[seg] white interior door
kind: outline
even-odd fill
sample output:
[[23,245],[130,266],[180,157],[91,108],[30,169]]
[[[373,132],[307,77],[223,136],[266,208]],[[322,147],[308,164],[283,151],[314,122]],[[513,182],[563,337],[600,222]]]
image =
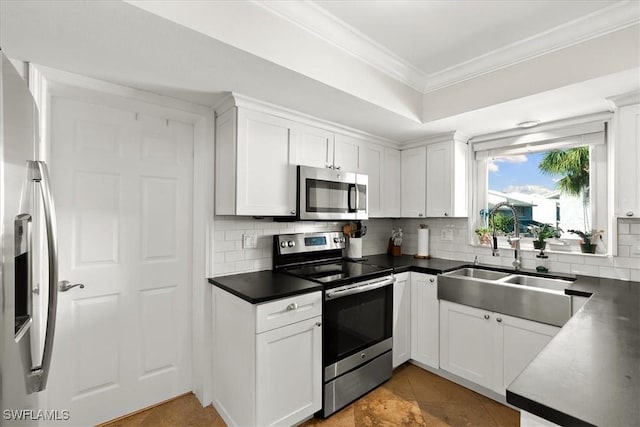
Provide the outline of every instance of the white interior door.
[[69,409],[72,425],[91,425],[112,419],[191,390],[191,287],[193,126],[124,109],[111,108],[54,96],[51,111],[51,160],[52,188],[58,211],[60,279],[86,285],[59,294],[57,335],[53,353],[48,408]]

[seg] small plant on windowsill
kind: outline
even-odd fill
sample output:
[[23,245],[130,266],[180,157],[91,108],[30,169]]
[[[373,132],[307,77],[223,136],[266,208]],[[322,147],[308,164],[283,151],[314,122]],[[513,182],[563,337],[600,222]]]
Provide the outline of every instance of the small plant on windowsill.
[[579,230],[568,230],[568,232],[574,234],[578,235],[582,239],[580,244],[581,252],[586,253],[594,254],[596,251],[598,240],[602,239],[602,235],[604,232],[604,230],[595,230],[595,229],[587,232],[583,232]]
[[554,227],[549,224],[543,224],[541,225],[531,225],[527,227],[534,237],[533,242],[534,249],[543,250],[546,248],[546,239],[554,238],[559,237],[562,232],[562,229]]
[[490,246],[491,244],[491,231],[489,228],[483,227],[479,227],[474,230],[479,239],[480,245],[485,246]]

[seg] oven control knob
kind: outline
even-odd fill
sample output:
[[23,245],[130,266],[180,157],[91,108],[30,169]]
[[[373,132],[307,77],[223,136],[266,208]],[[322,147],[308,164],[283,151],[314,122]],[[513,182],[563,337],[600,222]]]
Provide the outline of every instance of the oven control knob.
[[334,243],[339,243],[341,242],[341,238],[336,237],[333,239]]
[[287,242],[288,247],[293,247],[295,246],[295,242],[290,240],[290,241]]
[[287,242],[283,241],[281,241],[280,244],[281,248],[286,248],[287,246]]

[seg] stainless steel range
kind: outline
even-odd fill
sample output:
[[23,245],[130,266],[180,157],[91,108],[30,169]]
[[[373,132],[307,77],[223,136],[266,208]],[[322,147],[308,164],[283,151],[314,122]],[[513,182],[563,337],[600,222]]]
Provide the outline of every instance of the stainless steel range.
[[274,269],[299,277],[324,284],[323,329],[323,378],[324,384],[322,417],[330,415],[389,379],[392,373],[392,334],[393,284],[395,280],[391,269],[343,260],[342,251],[345,247],[345,239],[341,232],[322,232],[318,233],[287,234],[274,236]]

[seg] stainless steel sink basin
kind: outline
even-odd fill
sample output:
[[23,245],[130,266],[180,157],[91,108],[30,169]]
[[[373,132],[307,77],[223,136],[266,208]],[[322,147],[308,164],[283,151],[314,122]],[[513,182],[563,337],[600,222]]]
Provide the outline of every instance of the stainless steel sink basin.
[[488,310],[526,319],[558,326],[563,326],[571,315],[571,298],[564,294],[564,289],[570,285],[571,281],[518,274],[512,274],[484,269],[472,268],[464,268],[440,275],[438,281],[438,298],[444,300]]
[[537,288],[556,291],[564,293],[564,291],[572,282],[566,280],[545,278],[532,276],[518,275],[512,275],[501,281],[501,282],[506,283]]
[[489,280],[496,280],[507,277],[511,274],[508,273],[500,272],[488,270],[473,268],[463,268],[447,273],[449,275],[462,276],[480,279]]

